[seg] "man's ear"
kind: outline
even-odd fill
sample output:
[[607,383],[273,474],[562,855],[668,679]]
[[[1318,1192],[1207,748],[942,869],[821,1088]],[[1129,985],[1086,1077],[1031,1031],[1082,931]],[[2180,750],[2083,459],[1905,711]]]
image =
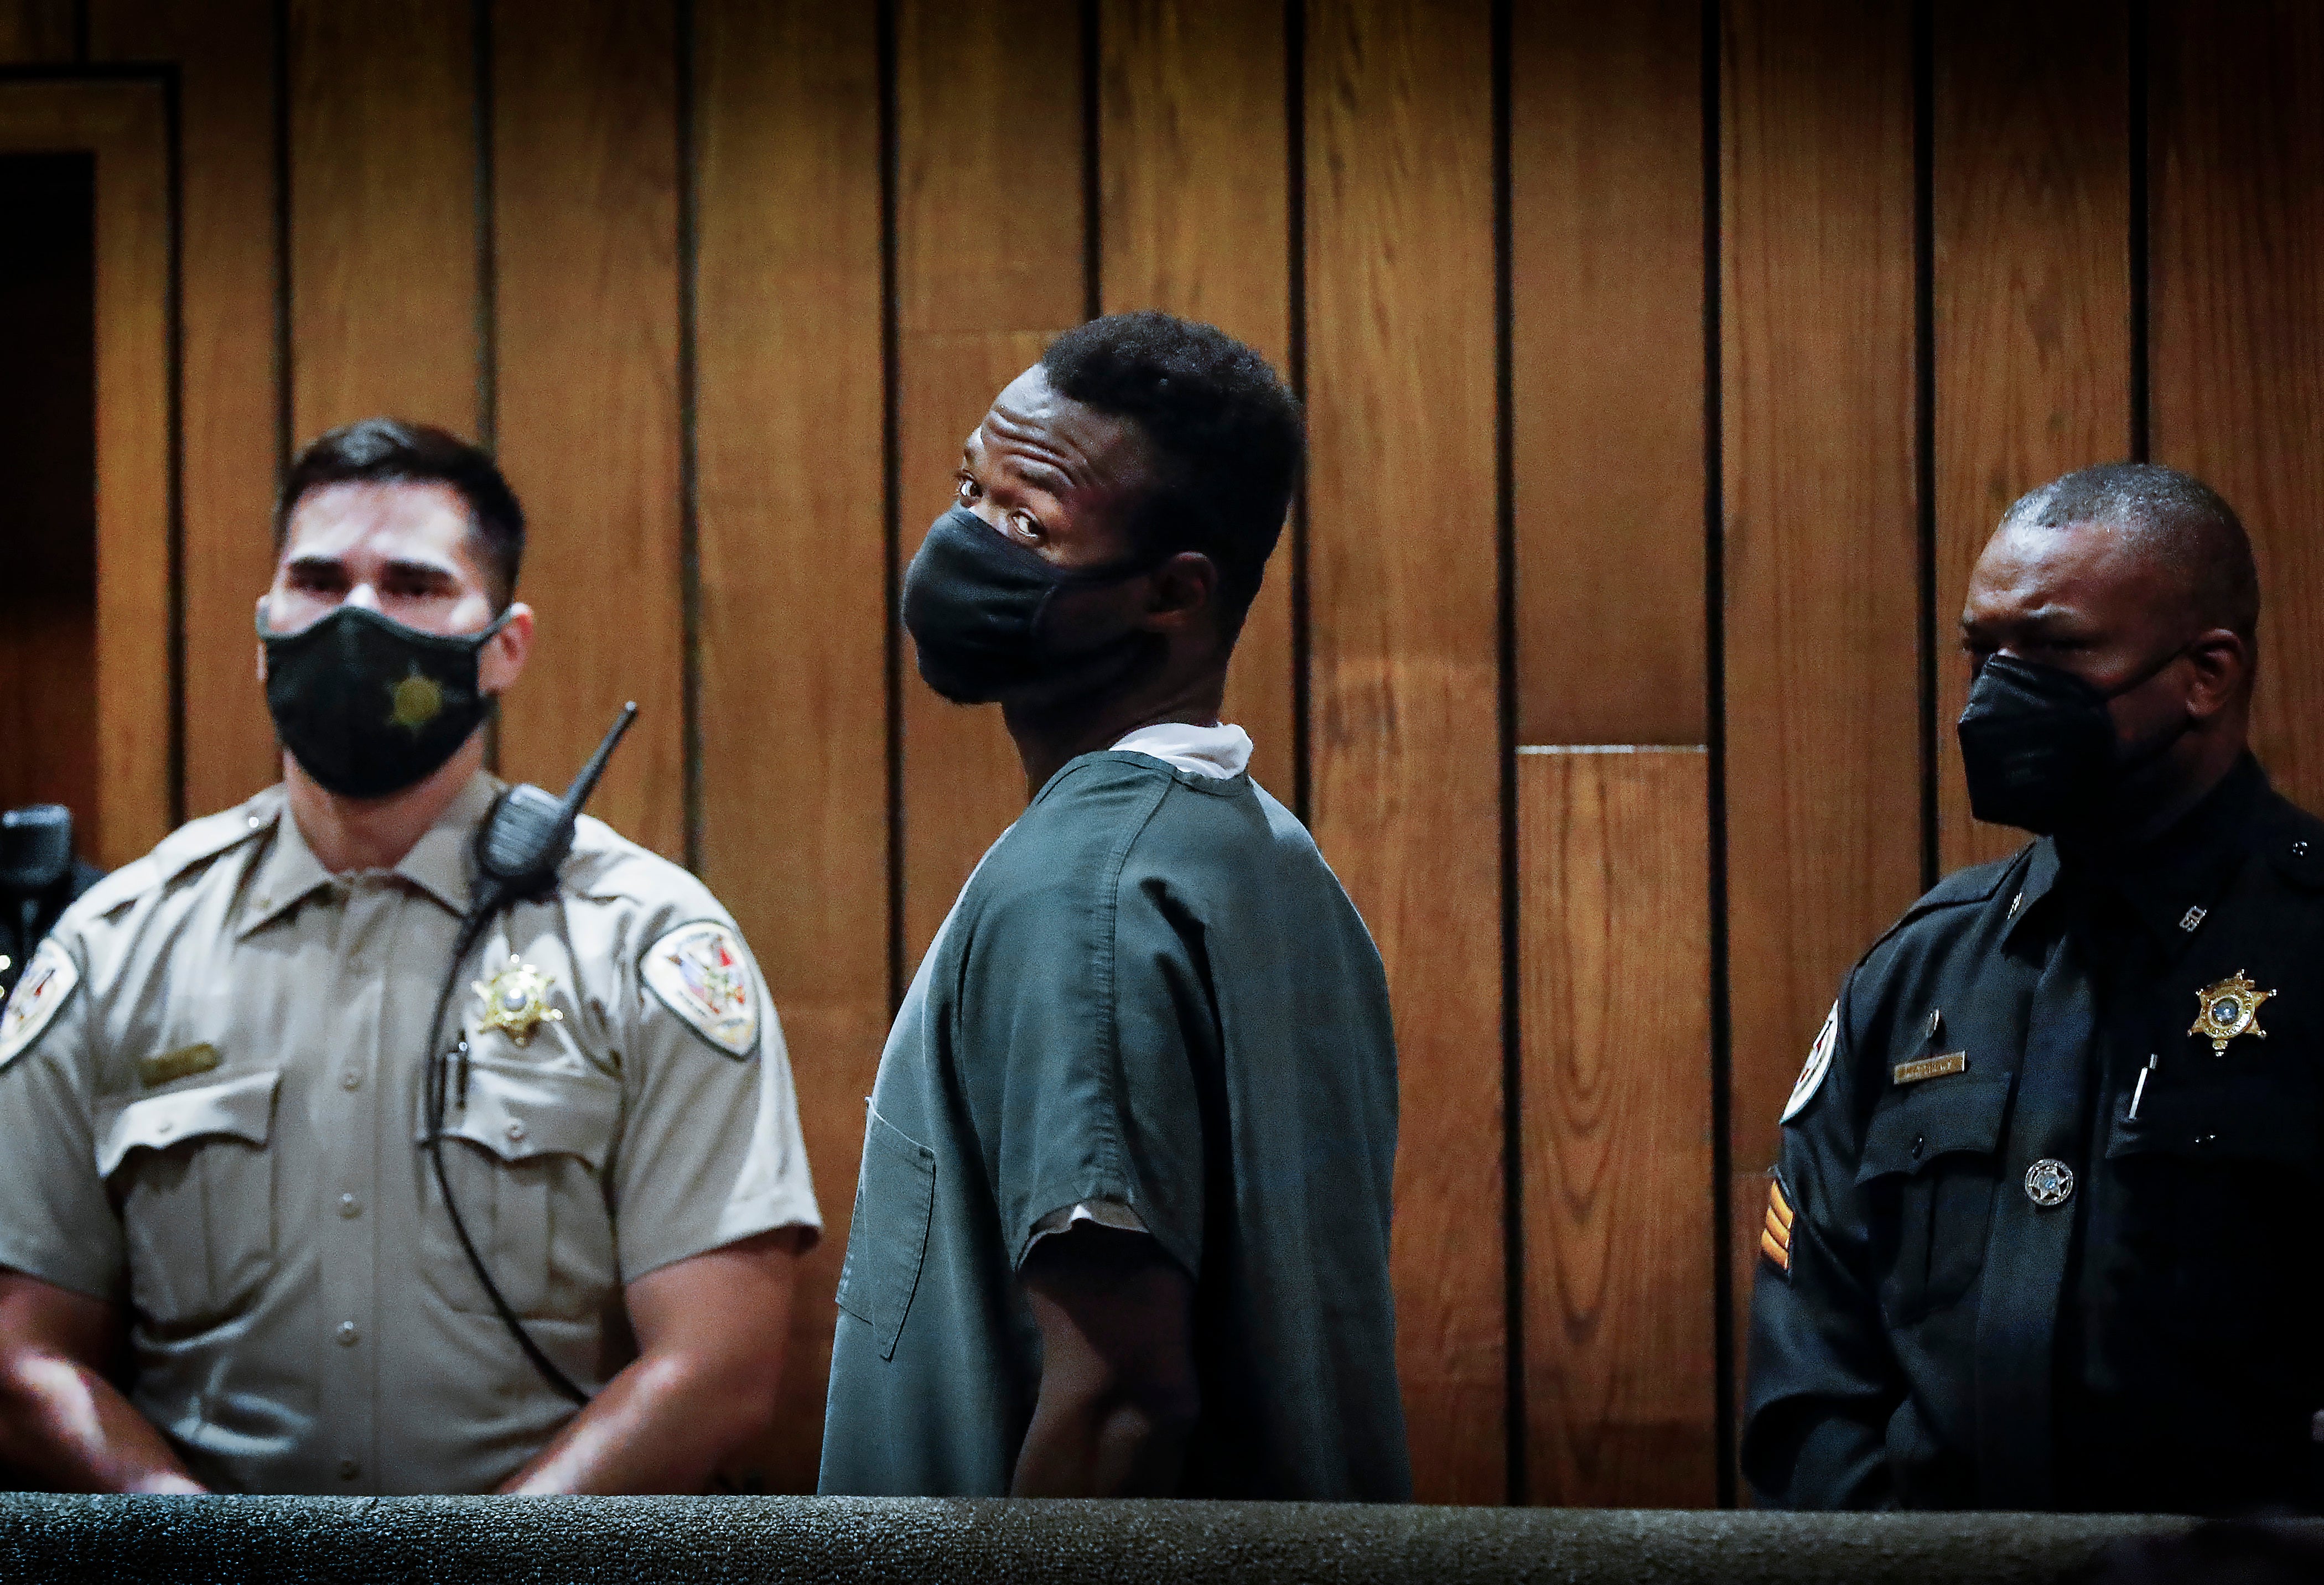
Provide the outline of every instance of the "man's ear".
[[1220,579],[1216,565],[1205,553],[1182,550],[1163,562],[1151,576],[1142,625],[1151,631],[1185,631],[1202,620],[1216,606]]
[[2199,635],[2186,649],[2194,677],[2188,701],[2189,713],[2200,723],[2217,716],[2246,694],[2249,683],[2253,654],[2250,643],[2230,629],[2210,629]]
[[486,695],[503,695],[514,686],[528,661],[535,636],[535,616],[527,604],[512,603],[505,613],[506,622],[500,631],[486,643],[479,659],[478,684]]

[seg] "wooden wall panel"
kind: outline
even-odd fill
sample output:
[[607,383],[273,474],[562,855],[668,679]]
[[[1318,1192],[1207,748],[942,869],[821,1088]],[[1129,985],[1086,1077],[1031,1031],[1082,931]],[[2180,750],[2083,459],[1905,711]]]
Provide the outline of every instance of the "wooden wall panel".
[[1729,0],[1726,11],[1722,211],[1727,776],[1733,1210],[1738,1298],[1748,1294],[1763,1169],[1775,1156],[1779,1110],[1843,972],[1921,889],[1914,335],[1914,110],[1909,9],[1901,0]]
[[273,559],[268,526],[277,474],[275,95],[275,9],[269,0],[211,0],[197,8],[161,0],[94,0],[90,26],[93,54],[101,60],[176,61],[180,82],[181,336],[184,810],[189,817],[230,806],[278,778],[281,760],[254,668],[253,604],[270,581]]
[[879,88],[872,12],[807,0],[707,0],[696,9],[699,214],[698,382],[702,874],[743,925],[781,1015],[825,1222],[825,1237],[800,1273],[779,1427],[758,1460],[770,1491],[813,1491],[840,1267],[870,1090],[889,1014],[884,482],[881,449],[856,438],[880,433],[882,414]]
[[[1288,378],[1290,346],[1289,162],[1283,10],[1261,5],[1223,7],[1191,0],[1107,0],[1100,14],[1101,278],[1105,312],[1152,307],[1214,324],[1259,350]],[[1287,803],[1293,797],[1296,763],[1292,595],[1295,525],[1286,529],[1238,643],[1223,712],[1254,739],[1252,774]]]
[[[932,520],[950,505],[961,446],[1002,386],[1038,359],[1045,343],[1084,317],[1080,11],[1065,0],[1005,0],[964,10],[927,0],[899,0],[897,10],[897,289],[899,558],[908,563]],[[1028,801],[1022,770],[996,708],[953,706],[918,681],[907,639],[902,691],[904,952],[907,972],[926,948],[977,860]]]
[[[907,558],[945,501],[960,440],[997,390],[1087,310],[1083,18],[1095,16],[1101,296],[1223,322],[1279,361],[1305,338],[1314,445],[1309,754],[1315,831],[1373,926],[1391,970],[1406,1075],[1396,1273],[1420,1494],[1499,1501],[1507,1493],[1491,10],[1482,0],[1307,0],[1302,26],[1281,7],[900,0],[894,12],[894,297],[881,300],[881,176],[874,11],[728,0],[495,5],[490,139],[480,139],[471,0],[0,0],[0,60],[174,65],[180,86],[185,743],[188,813],[222,806],[272,773],[248,603],[267,568],[278,390],[299,438],[379,410],[471,432],[497,398],[503,449],[539,530],[526,592],[545,608],[542,666],[512,702],[509,768],[561,781],[621,697],[647,703],[598,807],[675,852],[685,837],[679,52],[691,48],[698,242],[699,859],[766,964],[788,1033],[832,1232],[805,1268],[782,1424],[755,1465],[776,1490],[809,1480],[861,1097],[885,1025],[890,813],[901,822],[905,958],[918,955],[975,858],[1022,806],[999,714],[937,701],[910,671],[901,698],[903,805],[887,804],[885,401],[899,419],[897,551]],[[2024,488],[2132,447],[2134,246],[2150,241],[2153,452],[2216,483],[2250,522],[2268,588],[2258,739],[2280,779],[2324,803],[2324,28],[2310,6],[2160,0],[2152,8],[2149,239],[2131,237],[2132,58],[2108,0],[1928,12],[1932,234],[1914,238],[1913,7],[1721,0],[1718,246],[1736,1276],[1776,1113],[1845,965],[1919,889],[1923,776],[1935,776],[1948,864],[2015,840],[1963,820],[1950,723],[1963,684],[1950,640],[1966,570],[2000,510]],[[1707,735],[1699,11],[1508,7],[1517,673],[1521,737],[1685,745]],[[1710,1294],[1705,760],[1686,752],[1526,756],[1519,761],[1523,1240],[1530,1496],[1560,1501],[1703,1501],[1715,1414]],[[0,88],[0,142],[77,105],[108,165],[99,856],[119,862],[169,820],[164,103],[158,81]],[[1229,705],[1291,791],[1295,673],[1282,558],[1246,641]],[[1936,751],[1923,764],[1916,425],[1932,430]],[[277,369],[277,20],[283,32],[290,367]],[[493,185],[498,276],[484,294],[477,200]],[[1933,259],[1933,317],[1916,327],[1915,240]],[[1933,410],[1916,413],[1916,331],[1933,367]],[[896,386],[882,390],[881,319],[893,312]]]
[[2173,0],[2153,10],[2152,391],[2153,460],[2193,472],[2219,491],[2241,515],[2255,546],[2263,592],[2255,745],[2281,788],[2310,809],[2324,808],[2324,677],[2314,659],[2324,645],[2324,305],[2317,266],[2324,249],[2324,10],[2294,2],[2232,5]]
[[75,50],[75,0],[0,0],[0,64],[53,63],[72,60]]
[[1373,0],[1315,0],[1308,14],[1305,78],[1311,467],[1313,826],[1382,949],[1397,1016],[1403,1095],[1395,1249],[1401,1368],[1419,1497],[1436,1502],[1499,1502],[1506,1497],[1504,1285],[1496,611],[1495,288],[1489,8],[1480,1],[1419,8]]
[[1700,743],[1706,739],[1704,599],[1704,219],[1702,204],[1702,6],[1682,0],[1611,7],[1571,1],[1512,9],[1510,152],[1518,739],[1528,743]]
[[98,487],[96,505],[95,807],[75,812],[93,834],[80,843],[103,868],[118,868],[145,852],[171,829],[171,516],[169,364],[170,245],[166,102],[161,82],[21,82],[0,88],[0,152],[86,150],[95,154],[95,453]]
[[1525,1227],[1524,1291],[1530,1501],[1560,1506],[1707,1507],[1717,1500],[1710,1004],[1707,756],[1699,749],[1523,753],[1518,760],[1519,906]]
[[1934,644],[1938,687],[1935,733],[1941,870],[2014,852],[2026,835],[1971,820],[1953,725],[1966,700],[1969,670],[1958,646],[1957,623],[1974,563],[2005,510],[2023,493],[2074,468],[2130,456],[2131,354],[2128,42],[2123,7],[2110,0],[2074,0],[2037,7],[1978,0],[1934,9],[1932,194],[1935,531]]
[[561,788],[585,761],[625,699],[639,703],[640,717],[592,800],[592,812],[667,858],[686,858],[682,578],[678,466],[676,34],[670,0],[500,0],[493,15],[493,121],[499,456],[531,523],[521,593],[540,613],[536,655],[501,720],[501,763],[507,776]]
[[470,6],[463,0],[387,0],[355,7],[322,0],[289,0],[291,384],[294,447],[337,425],[383,413],[437,424],[474,438],[480,424],[475,51]]

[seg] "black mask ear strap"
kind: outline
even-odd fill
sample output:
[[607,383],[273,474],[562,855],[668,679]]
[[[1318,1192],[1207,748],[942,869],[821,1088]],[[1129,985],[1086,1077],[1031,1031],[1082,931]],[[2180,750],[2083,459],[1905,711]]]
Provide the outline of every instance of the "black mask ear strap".
[[2192,648],[2192,640],[2166,652],[2122,684],[2104,692],[2100,696],[2108,702],[2143,686]]
[[[2115,768],[2118,775],[2135,774],[2161,759],[2194,724],[2191,717],[2183,712],[2175,725],[2150,743],[2141,745],[2126,755],[2118,755]],[[2102,696],[2109,701],[2144,685],[2191,649],[2191,641],[2169,651],[2129,680]]]

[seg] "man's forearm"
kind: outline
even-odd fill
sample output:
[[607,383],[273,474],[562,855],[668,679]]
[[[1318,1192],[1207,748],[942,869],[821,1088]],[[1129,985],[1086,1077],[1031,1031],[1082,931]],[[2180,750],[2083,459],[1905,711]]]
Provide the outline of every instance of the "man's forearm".
[[163,1436],[95,1370],[60,1353],[23,1350],[0,1359],[0,1460],[19,1476],[53,1490],[108,1493],[198,1493],[207,1489],[191,1478]]
[[682,1494],[702,1491],[726,1456],[763,1430],[770,1407],[766,1379],[776,1372],[763,1365],[747,1380],[693,1359],[646,1355],[621,1371],[503,1491],[521,1495]]
[[1052,1378],[1045,1381],[1013,1474],[1012,1497],[1139,1497],[1176,1495],[1186,1446],[1195,1416],[1190,1405],[1144,1405],[1128,1396],[1056,1389]]

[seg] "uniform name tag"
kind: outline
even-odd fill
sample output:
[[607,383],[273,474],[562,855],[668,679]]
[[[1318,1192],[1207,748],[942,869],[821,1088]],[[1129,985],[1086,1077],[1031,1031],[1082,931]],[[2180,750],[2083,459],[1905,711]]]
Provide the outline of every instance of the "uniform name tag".
[[1965,1052],[1954,1052],[1896,1064],[1892,1071],[1893,1083],[1900,1086],[1932,1078],[1962,1073],[1968,1065]]
[[154,1088],[180,1079],[212,1070],[220,1065],[220,1056],[215,1046],[206,1042],[190,1046],[165,1054],[141,1059],[138,1064],[139,1076],[144,1088]]

